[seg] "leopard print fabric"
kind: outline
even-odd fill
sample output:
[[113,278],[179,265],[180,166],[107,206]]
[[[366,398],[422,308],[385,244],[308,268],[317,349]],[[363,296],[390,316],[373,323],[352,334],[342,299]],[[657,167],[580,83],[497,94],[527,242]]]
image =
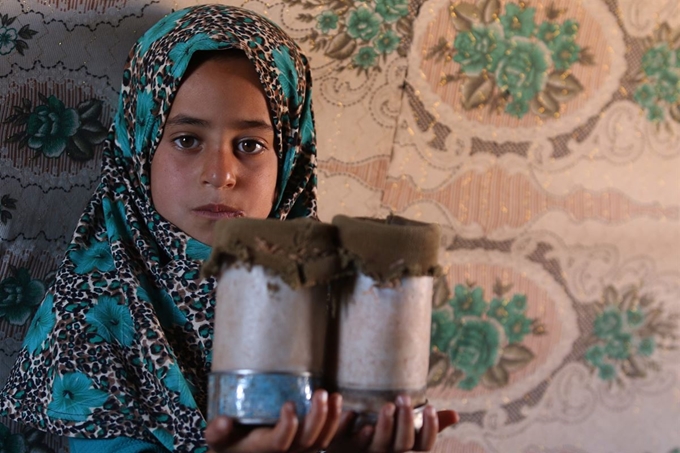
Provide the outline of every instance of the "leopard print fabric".
[[60,435],[90,438],[130,437],[161,444],[173,452],[207,452],[204,438],[207,379],[211,362],[215,280],[200,278],[199,267],[211,249],[186,235],[155,212],[150,195],[150,163],[163,132],[163,126],[192,55],[200,50],[241,49],[257,70],[268,101],[279,164],[278,197],[270,214],[271,218],[316,217],[316,147],[311,102],[311,78],[308,63],[293,41],[272,22],[244,9],[215,5],[189,8],[172,13],[152,27],[134,46],[125,68],[117,113],[104,149],[101,182],[81,218],[58,274],[31,324],[17,362],[0,396],[0,413],[37,428]]

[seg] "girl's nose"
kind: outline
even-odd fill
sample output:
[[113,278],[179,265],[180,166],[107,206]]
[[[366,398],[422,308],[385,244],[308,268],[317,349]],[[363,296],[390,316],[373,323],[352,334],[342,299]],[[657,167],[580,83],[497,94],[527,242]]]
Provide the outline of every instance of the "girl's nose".
[[236,158],[233,154],[230,149],[224,148],[210,152],[207,156],[204,163],[203,182],[218,188],[232,188],[236,183],[236,168],[238,163]]

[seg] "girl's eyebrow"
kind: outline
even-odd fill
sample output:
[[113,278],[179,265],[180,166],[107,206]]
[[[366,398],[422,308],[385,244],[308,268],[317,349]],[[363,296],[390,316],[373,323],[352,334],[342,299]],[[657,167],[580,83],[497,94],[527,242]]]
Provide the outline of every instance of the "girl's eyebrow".
[[[205,120],[181,114],[179,114],[167,119],[166,126],[174,126],[189,125],[207,128],[211,126],[210,121]],[[256,119],[254,120],[242,119],[234,122],[233,126],[242,129],[261,129],[269,131],[273,129],[272,125],[268,122]]]
[[236,122],[236,126],[243,129],[261,129],[267,131],[272,131],[273,127],[271,123],[261,120],[247,120],[243,119]]
[[179,114],[167,119],[166,126],[190,125],[204,127],[210,127],[210,122],[205,120],[180,114]]

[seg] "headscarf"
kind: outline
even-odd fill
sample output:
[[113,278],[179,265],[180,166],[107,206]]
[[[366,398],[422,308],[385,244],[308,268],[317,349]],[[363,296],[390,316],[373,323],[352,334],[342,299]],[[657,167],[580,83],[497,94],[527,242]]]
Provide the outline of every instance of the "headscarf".
[[198,51],[241,49],[256,69],[269,105],[279,165],[277,198],[270,214],[271,218],[316,217],[316,148],[311,103],[311,78],[308,62],[293,41],[278,26],[251,11],[223,5],[190,7],[168,15],[145,33],[133,47],[124,70],[118,110],[103,150],[102,179],[79,222],[55,279],[30,326],[17,361],[0,396],[0,413],[43,430],[66,436],[93,438],[129,437],[159,443],[172,451],[207,451],[204,438],[207,379],[211,362],[215,280],[200,278],[199,267],[211,250],[158,215],[150,199],[150,164],[163,132],[163,127],[192,55]]

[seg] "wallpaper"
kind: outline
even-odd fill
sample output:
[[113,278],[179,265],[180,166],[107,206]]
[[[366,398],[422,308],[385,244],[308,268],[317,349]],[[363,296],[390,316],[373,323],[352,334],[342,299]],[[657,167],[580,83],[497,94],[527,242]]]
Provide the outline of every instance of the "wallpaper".
[[[282,0],[225,2],[249,8],[270,17],[296,39],[310,59],[314,78],[314,107],[318,134],[320,218],[329,222],[335,214],[382,216],[392,213],[442,225],[441,258],[447,285],[440,285],[433,312],[428,399],[439,408],[455,408],[462,421],[441,434],[434,451],[469,453],[680,453],[680,51],[680,4],[675,0],[411,0]],[[3,0],[0,4],[0,384],[6,377],[32,316],[52,278],[78,218],[98,180],[101,146],[116,106],[122,66],[133,42],[150,26],[172,10],[202,2],[161,0]],[[61,441],[0,419],[0,452],[67,451]]]

